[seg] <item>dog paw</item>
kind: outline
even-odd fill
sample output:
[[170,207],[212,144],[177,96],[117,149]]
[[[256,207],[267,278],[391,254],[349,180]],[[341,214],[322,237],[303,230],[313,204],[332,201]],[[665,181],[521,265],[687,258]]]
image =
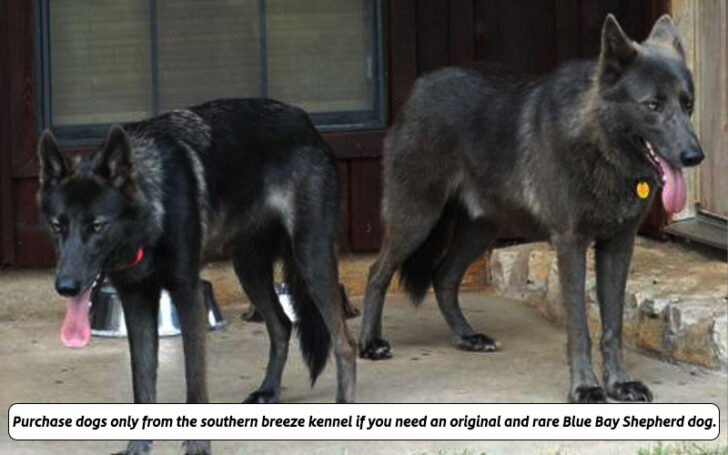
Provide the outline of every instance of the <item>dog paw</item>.
[[349,307],[344,309],[344,315],[346,319],[352,319],[358,317],[360,314],[360,310],[356,308],[352,307]]
[[256,310],[254,306],[251,305],[248,310],[241,315],[241,320],[252,323],[260,323],[264,322],[263,316]]
[[277,403],[278,399],[272,391],[258,390],[251,393],[243,402],[245,404],[266,404]]
[[184,451],[184,455],[211,455],[211,446],[210,441],[185,441],[182,445]]
[[379,338],[365,343],[362,343],[360,347],[359,354],[360,358],[374,360],[378,360],[390,358],[392,356],[391,352],[391,348],[389,344],[386,340]]
[[623,382],[616,382],[607,388],[609,397],[619,401],[634,402],[653,402],[653,395],[649,388],[640,381],[627,381]]
[[153,444],[152,441],[129,441],[126,449],[122,451],[113,453],[112,455],[148,455],[152,453],[152,448]]
[[578,387],[569,394],[569,401],[572,403],[606,403],[607,399],[607,395],[604,389],[600,386],[588,386],[584,385]]
[[500,344],[492,338],[484,334],[477,334],[463,335],[455,335],[455,344],[460,349],[468,351],[491,352],[496,351]]

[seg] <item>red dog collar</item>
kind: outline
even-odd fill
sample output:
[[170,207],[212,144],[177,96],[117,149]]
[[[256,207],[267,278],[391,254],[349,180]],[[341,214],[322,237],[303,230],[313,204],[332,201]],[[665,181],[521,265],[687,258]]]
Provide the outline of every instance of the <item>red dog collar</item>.
[[136,253],[135,259],[128,264],[126,266],[130,268],[135,266],[139,264],[143,258],[144,254],[143,248],[139,247]]

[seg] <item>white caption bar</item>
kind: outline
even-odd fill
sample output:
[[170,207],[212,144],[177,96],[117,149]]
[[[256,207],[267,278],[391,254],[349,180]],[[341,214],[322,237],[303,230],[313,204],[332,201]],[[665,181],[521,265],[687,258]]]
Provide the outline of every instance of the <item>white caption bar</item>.
[[267,405],[215,404],[186,405],[176,404],[137,405],[131,404],[15,404],[9,408],[9,436],[17,440],[337,440],[669,440],[712,440],[719,436],[719,408],[713,404],[613,404],[603,405],[533,404],[289,404]]

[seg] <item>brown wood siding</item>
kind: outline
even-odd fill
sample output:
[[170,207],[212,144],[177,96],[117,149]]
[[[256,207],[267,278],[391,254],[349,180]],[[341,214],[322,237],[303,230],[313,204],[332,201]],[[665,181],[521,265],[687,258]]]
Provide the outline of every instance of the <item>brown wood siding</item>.
[[474,2],[468,1],[450,0],[448,17],[449,27],[449,63],[452,65],[464,64],[475,60],[475,25]]
[[12,201],[11,149],[10,134],[11,126],[11,119],[8,107],[9,101],[9,71],[7,47],[7,28],[6,5],[0,6],[0,266],[14,262],[14,229]]
[[555,5],[552,1],[506,0],[475,0],[475,13],[478,32],[476,44],[476,55],[478,60],[496,62],[532,74],[541,74],[552,68],[556,62],[555,49]]
[[[419,74],[447,65],[486,61],[510,65],[519,70],[536,74],[542,73],[569,59],[594,56],[598,52],[600,27],[606,12],[614,12],[631,36],[640,39],[646,35],[653,20],[669,7],[668,0],[390,0],[384,2],[385,59],[388,117],[389,125],[407,98],[413,82]],[[7,101],[0,113],[0,216],[0,260],[22,265],[51,263],[52,255],[45,235],[34,217],[37,164],[35,156],[37,102],[32,2],[24,0],[6,0],[3,4],[0,34],[0,58],[3,64],[0,73],[0,103]],[[385,131],[375,130],[328,133],[324,135],[340,159],[342,213],[339,235],[342,249],[361,251],[378,249],[383,232],[379,220],[381,188],[381,146]],[[658,210],[655,227],[663,224]]]
[[16,179],[14,183],[14,198],[16,231],[15,246],[16,250],[15,263],[22,266],[31,265],[53,265],[54,257],[49,237],[44,228],[39,221],[39,215],[36,205],[36,194],[38,186],[37,179],[33,177]]
[[[22,245],[18,243],[19,228],[17,221],[17,210],[21,209],[13,199],[17,199],[18,191],[17,178],[27,175],[34,176],[36,129],[36,87],[35,70],[33,2],[25,0],[6,0],[2,5],[2,38],[1,44],[3,74],[0,78],[0,98],[2,105],[0,112],[0,121],[2,133],[0,156],[2,195],[2,236],[3,242],[2,263],[17,263],[17,255],[24,254],[23,247],[31,252],[45,248],[45,244],[32,242]],[[35,205],[34,199],[30,204]]]
[[388,67],[389,81],[389,119],[391,123],[402,104],[406,101],[412,84],[417,76],[417,19],[416,14],[417,0],[396,0],[389,2],[389,31],[388,35],[389,63]]
[[379,249],[383,233],[380,221],[380,204],[382,191],[381,178],[381,158],[368,158],[366,159],[356,159],[350,161],[350,205],[352,209],[350,216],[350,236],[352,249],[359,251],[369,251]]
[[339,204],[339,223],[338,236],[339,248],[342,250],[349,250],[350,248],[349,232],[350,218],[350,211],[349,206],[350,202],[349,175],[349,166],[347,160],[340,160],[338,164],[339,186],[339,193],[340,197]]
[[10,112],[11,126],[12,173],[14,177],[36,176],[37,172],[35,148],[37,137],[36,120],[37,104],[36,95],[37,83],[35,70],[34,31],[33,2],[25,0],[6,0],[5,5],[7,16],[7,45],[9,76],[9,99],[8,108]]

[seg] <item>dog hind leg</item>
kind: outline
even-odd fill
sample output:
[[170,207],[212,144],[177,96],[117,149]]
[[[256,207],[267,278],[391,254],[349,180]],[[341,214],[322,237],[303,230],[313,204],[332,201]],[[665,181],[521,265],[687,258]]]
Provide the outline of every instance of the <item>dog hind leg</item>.
[[418,207],[418,204],[398,204],[398,210],[403,210],[396,221],[385,222],[386,232],[382,248],[377,258],[370,268],[363,304],[364,308],[359,344],[359,357],[373,360],[377,360],[391,357],[391,348],[389,344],[382,336],[381,322],[385,295],[394,274],[414,251],[422,244],[435,226],[442,212],[444,205],[444,199],[440,204],[426,208]]
[[288,353],[288,349],[292,324],[282,309],[275,291],[273,280],[272,260],[255,251],[248,250],[237,252],[233,260],[234,269],[242,287],[256,309],[262,316],[265,322],[270,341],[269,358],[264,378],[260,386],[245,399],[243,403],[275,403],[280,399],[281,380]]
[[[355,400],[356,366],[356,357],[355,342],[348,330],[345,322],[342,299],[342,293],[338,283],[338,273],[332,237],[325,235],[326,229],[316,230],[308,228],[308,226],[321,226],[321,223],[310,223],[294,236],[293,249],[294,266],[304,281],[309,295],[322,317],[332,340],[337,372],[337,386],[336,401],[340,403],[349,403]],[[317,214],[315,210],[309,216]]]
[[461,310],[458,300],[458,290],[464,274],[471,263],[491,245],[498,233],[499,229],[495,223],[483,218],[471,219],[466,214],[460,214],[456,224],[452,243],[434,272],[433,283],[438,305],[452,333],[453,340],[456,346],[464,350],[477,351],[495,351],[497,347],[496,341],[487,335],[475,332],[466,319]]

